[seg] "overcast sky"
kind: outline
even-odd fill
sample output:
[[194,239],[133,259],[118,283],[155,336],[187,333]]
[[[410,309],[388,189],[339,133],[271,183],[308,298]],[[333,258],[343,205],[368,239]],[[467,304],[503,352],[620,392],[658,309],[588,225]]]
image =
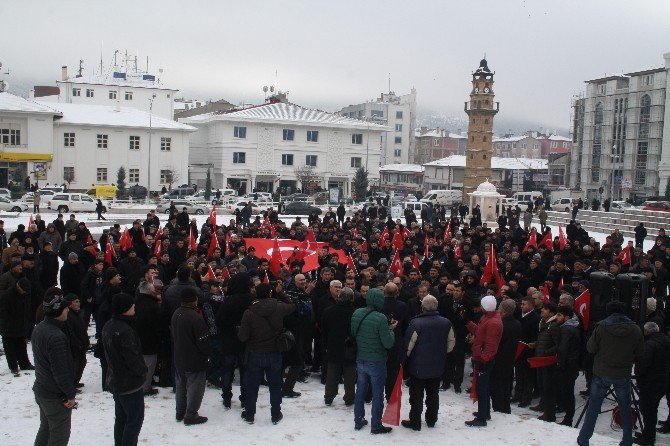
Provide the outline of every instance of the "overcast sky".
[[73,1],[1,0],[0,61],[11,74],[0,76],[10,83],[10,91],[22,92],[34,83],[54,85],[63,64],[74,72],[80,58],[84,59],[85,75],[99,68],[101,49],[106,70],[116,49],[138,55],[143,68],[148,55],[150,72],[164,68],[163,80],[185,97],[258,103],[263,100],[262,86],[273,84],[277,70],[279,88],[290,92],[289,99],[294,103],[331,110],[373,98],[388,90],[388,77],[391,73],[391,89],[400,95],[417,88],[419,108],[463,117],[463,103],[468,99],[470,75],[485,53],[496,78],[495,92],[504,118],[525,120],[568,129],[571,97],[584,89],[583,81],[609,74],[634,71],[663,65],[663,53],[670,51],[670,0],[524,0],[457,1],[437,0],[397,1],[344,0],[142,1]]

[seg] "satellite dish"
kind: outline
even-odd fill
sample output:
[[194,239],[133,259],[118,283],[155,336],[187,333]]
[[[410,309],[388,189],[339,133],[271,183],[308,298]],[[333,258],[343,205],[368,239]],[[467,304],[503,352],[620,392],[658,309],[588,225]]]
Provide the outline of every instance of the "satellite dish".
[[266,94],[268,90],[268,88],[269,87],[265,86],[264,85],[263,90]]

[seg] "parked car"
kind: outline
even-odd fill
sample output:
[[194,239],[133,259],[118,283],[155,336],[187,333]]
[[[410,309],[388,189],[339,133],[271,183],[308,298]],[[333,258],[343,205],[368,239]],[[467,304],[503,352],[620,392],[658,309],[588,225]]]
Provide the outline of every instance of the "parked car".
[[568,198],[559,198],[561,199],[554,200],[551,204],[552,209],[557,211],[561,211],[570,212],[572,209],[573,205],[577,203],[578,199]]
[[643,210],[655,211],[670,212],[670,202],[664,201],[646,201],[643,206]]
[[624,210],[633,209],[638,209],[633,205],[625,201],[614,201],[611,203],[610,210],[612,211],[623,212]]
[[183,200],[171,200],[173,201],[163,202],[159,203],[156,209],[157,213],[169,214],[169,210],[172,203],[174,204],[178,212],[181,212],[184,207],[186,207],[189,214],[202,215],[210,212],[210,209],[208,207],[195,203],[191,201]]
[[93,185],[90,189],[85,192],[93,198],[115,198],[117,193],[117,187],[114,185]]
[[195,193],[195,189],[191,187],[177,187],[162,195],[161,199],[165,200],[169,200],[182,199],[189,196],[193,196]]
[[5,188],[0,188],[0,197],[2,197],[11,198],[11,192],[9,189]]
[[282,197],[284,201],[288,203],[291,202],[297,201],[306,202],[310,200],[310,196],[306,194],[300,193],[293,193],[295,194],[288,195],[284,197]]
[[272,202],[272,196],[270,193],[262,192],[255,192],[253,193],[247,194],[239,198],[239,201],[251,201],[256,203],[271,204]]
[[240,210],[249,203],[251,203],[252,209],[252,213],[257,213],[260,211],[261,207],[262,206],[257,203],[252,201],[240,200],[228,204],[225,209],[229,212],[232,213],[237,209],[239,208]]
[[[97,201],[90,197],[89,195],[80,193],[57,193],[49,198],[47,204],[47,208],[51,210],[55,210],[60,213],[73,212],[95,212]],[[103,210],[106,211],[106,205]]]
[[17,212],[28,211],[28,205],[24,202],[16,201],[11,201],[8,197],[4,196],[0,196],[0,210],[6,211]]
[[320,215],[322,212],[320,208],[305,202],[296,201],[287,204],[282,213],[285,215],[308,215],[316,212],[316,215]]
[[404,208],[406,209],[410,209],[416,214],[420,216],[421,211],[424,204],[420,202],[416,201],[409,201],[404,203]]
[[510,206],[513,208],[517,205],[518,202],[513,198],[503,198],[502,200],[502,204],[504,208],[506,208]]
[[[49,189],[41,189],[37,192],[40,194],[42,200],[42,204],[44,202],[50,198],[55,195],[55,192]],[[33,200],[34,192],[26,192],[20,199],[20,201],[24,201],[24,202],[32,204]]]
[[127,190],[127,195],[129,198],[136,199],[146,199],[148,192],[147,188],[143,186],[139,185],[133,185],[135,186],[130,186]]
[[[216,190],[212,189],[210,195],[210,203],[214,205],[214,204],[221,204],[222,202],[227,201],[237,195],[237,191],[230,189],[220,189],[221,195],[218,203],[216,199]],[[191,196],[187,197],[187,199],[198,202],[205,202],[205,190],[201,190]]]

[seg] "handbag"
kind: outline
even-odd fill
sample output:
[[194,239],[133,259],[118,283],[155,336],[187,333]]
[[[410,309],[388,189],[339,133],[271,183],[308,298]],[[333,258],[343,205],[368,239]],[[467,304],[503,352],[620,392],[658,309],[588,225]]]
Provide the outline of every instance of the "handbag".
[[362,324],[362,322],[375,310],[371,310],[360,320],[356,330],[353,336],[348,336],[344,341],[344,359],[347,361],[355,361],[357,354],[357,343],[356,338]]

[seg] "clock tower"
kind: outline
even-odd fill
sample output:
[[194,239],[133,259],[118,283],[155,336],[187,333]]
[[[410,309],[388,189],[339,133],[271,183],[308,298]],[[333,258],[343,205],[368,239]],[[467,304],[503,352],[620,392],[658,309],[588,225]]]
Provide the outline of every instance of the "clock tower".
[[472,89],[470,95],[470,101],[465,103],[464,109],[469,118],[468,131],[468,136],[465,154],[466,158],[466,164],[463,182],[463,202],[468,203],[468,193],[476,191],[477,186],[491,178],[491,159],[493,152],[492,140],[493,134],[493,118],[499,110],[499,103],[493,101],[494,97],[493,87],[494,81],[493,77],[495,73],[489,69],[486,59],[482,59],[478,68],[472,75]]

